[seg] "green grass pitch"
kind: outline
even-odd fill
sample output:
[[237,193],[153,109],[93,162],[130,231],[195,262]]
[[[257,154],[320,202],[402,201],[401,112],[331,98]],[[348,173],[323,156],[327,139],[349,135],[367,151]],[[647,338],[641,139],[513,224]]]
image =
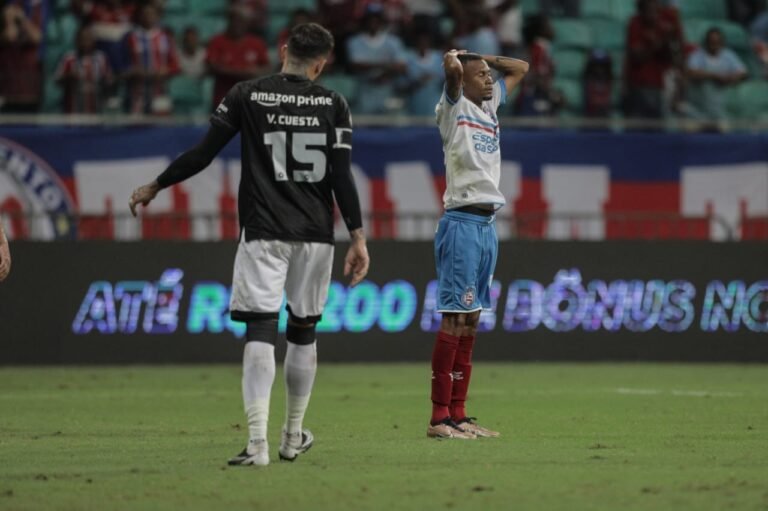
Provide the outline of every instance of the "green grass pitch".
[[284,407],[282,375],[276,377],[269,436],[272,464],[263,468],[226,466],[226,459],[241,450],[247,438],[240,396],[240,368],[235,366],[147,367],[0,368],[0,510],[225,510],[230,509],[279,510],[456,509],[489,510],[768,510],[768,366],[624,364],[475,364],[469,409],[490,427],[500,429],[502,438],[470,441],[439,441],[427,439],[429,372],[427,365],[321,365],[305,425],[315,433],[315,447],[293,464],[276,461]]

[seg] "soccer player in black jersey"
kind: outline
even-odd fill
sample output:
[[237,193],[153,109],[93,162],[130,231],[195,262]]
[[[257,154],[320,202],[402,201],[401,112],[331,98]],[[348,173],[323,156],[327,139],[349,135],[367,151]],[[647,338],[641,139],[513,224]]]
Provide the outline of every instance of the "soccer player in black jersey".
[[204,169],[237,132],[241,132],[242,175],[238,200],[241,234],[235,261],[230,307],[232,320],[247,322],[244,353],[242,389],[249,430],[249,442],[243,451],[228,462],[234,465],[268,465],[267,424],[271,389],[275,373],[274,345],[277,337],[278,314],[285,290],[288,314],[287,351],[284,363],[286,390],[286,416],[279,453],[280,458],[291,461],[311,447],[313,435],[301,426],[316,374],[315,325],[320,318],[327,298],[333,255],[334,196],[352,238],[345,260],[344,271],[353,287],[366,276],[369,263],[358,197],[351,173],[351,118],[345,98],[314,83],[333,48],[333,36],[320,25],[311,23],[295,26],[281,52],[283,67],[281,73],[239,83],[233,87],[211,117],[211,127],[201,143],[175,160],[156,180],[133,191],[129,204],[134,216],[138,204],[147,205],[159,191],[192,176]]

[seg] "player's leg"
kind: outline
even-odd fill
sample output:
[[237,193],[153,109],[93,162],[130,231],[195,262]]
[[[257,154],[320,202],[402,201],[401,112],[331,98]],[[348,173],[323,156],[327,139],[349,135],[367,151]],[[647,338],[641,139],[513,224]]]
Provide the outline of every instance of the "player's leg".
[[248,424],[249,438],[247,446],[241,453],[229,460],[230,465],[265,465],[269,463],[267,436],[268,419],[271,390],[275,374],[274,346],[277,336],[277,321],[288,264],[282,242],[271,240],[254,240],[247,242],[243,239],[239,245],[235,261],[230,309],[233,320],[246,322],[247,326],[243,356],[242,395]]
[[[453,381],[451,411],[451,415],[456,423],[465,430],[473,432],[477,437],[495,437],[500,436],[498,432],[482,427],[475,422],[475,418],[468,416],[465,405],[472,374],[472,354],[477,332],[480,315],[480,310],[466,321],[465,326],[459,338],[459,343],[453,369]],[[487,225],[482,226],[481,231],[482,257],[477,282],[478,293],[476,298],[483,309],[488,310],[492,308],[491,295],[491,289],[493,276],[497,259],[498,243],[494,224],[491,220]]]
[[292,461],[300,454],[307,451],[312,445],[313,439],[311,432],[303,427],[303,420],[309,403],[317,368],[317,357],[315,327],[320,318],[327,299],[333,256],[333,245],[319,243],[294,243],[285,286],[286,290],[289,319],[286,333],[287,347],[284,365],[286,392],[286,418],[279,452],[281,459]]
[[477,226],[471,222],[465,223],[461,214],[452,214],[448,212],[441,218],[435,238],[435,255],[438,278],[438,310],[443,313],[441,327],[435,340],[432,357],[432,372],[431,389],[432,413],[427,433],[429,437],[446,438],[475,438],[456,426],[450,414],[452,387],[452,372],[459,343],[468,315],[473,312],[476,291],[475,280],[480,257],[476,232]]
[[468,314],[464,326],[459,334],[459,338],[456,355],[452,370],[452,389],[450,409],[451,417],[458,423],[467,417],[465,405],[472,369],[471,358],[480,314],[480,310],[473,313]]
[[432,416],[427,431],[427,436],[434,438],[447,438],[470,439],[474,438],[474,434],[468,434],[455,423],[450,415],[449,407],[451,402],[452,384],[452,371],[458,345],[458,341],[468,314],[464,313],[444,313],[441,323],[441,327],[434,344],[432,359],[432,375],[431,386]]

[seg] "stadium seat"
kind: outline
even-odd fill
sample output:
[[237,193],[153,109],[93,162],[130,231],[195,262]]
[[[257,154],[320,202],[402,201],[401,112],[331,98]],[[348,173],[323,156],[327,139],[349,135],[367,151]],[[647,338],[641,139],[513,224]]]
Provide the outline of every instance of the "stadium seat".
[[170,81],[169,86],[169,93],[173,101],[174,109],[174,113],[185,114],[196,113],[201,110],[204,102],[203,95],[203,80],[192,78],[185,76],[177,76]]
[[43,96],[42,113],[61,113],[61,105],[63,94],[62,89],[52,80],[46,80],[44,85]]
[[79,21],[74,15],[67,15],[60,17],[56,20],[57,30],[57,36],[56,41],[62,44],[65,44],[74,47],[75,36],[79,28]]
[[188,8],[186,0],[166,0],[164,4],[164,12],[166,15],[171,14],[181,14],[186,13]]
[[276,45],[280,33],[288,24],[290,20],[290,16],[287,14],[283,14],[275,13],[275,14],[270,15],[266,36],[268,45]]
[[706,18],[723,20],[727,19],[726,0],[685,0],[678,3],[681,17],[682,19],[695,18]]
[[587,59],[587,55],[584,51],[567,49],[555,49],[552,53],[552,57],[555,64],[556,76],[566,78],[573,78],[580,79],[583,75],[585,64]]
[[618,78],[620,79],[623,75],[623,69],[625,57],[625,52],[622,48],[622,50],[615,50],[610,52],[612,61],[612,69],[614,78]]
[[522,12],[524,16],[535,14],[540,12],[540,6],[538,0],[521,0],[521,6]]
[[592,34],[594,47],[609,50],[624,48],[626,41],[626,29],[623,23],[614,20],[602,19],[586,19],[585,22],[590,28]]
[[[270,16],[274,13],[288,14],[297,9],[306,9],[310,11],[315,11],[317,7],[316,4],[316,0],[281,0],[277,1],[272,1],[268,2],[268,9]],[[199,0],[204,2],[209,0]]]
[[554,45],[559,48],[577,48],[586,50],[593,46],[593,40],[591,31],[589,27],[584,21],[575,19],[553,19],[552,24],[555,32]]
[[627,0],[582,0],[581,5],[581,16],[585,18],[612,19],[621,23],[624,25],[627,21],[635,12],[635,2]]
[[193,13],[206,13],[220,15],[225,15],[227,8],[227,3],[208,0],[187,0],[189,11]]
[[320,81],[321,85],[340,94],[345,97],[348,103],[352,104],[356,101],[358,86],[358,81],[353,77],[345,74],[335,73],[336,74],[323,75]]
[[701,44],[706,33],[710,28],[715,27],[719,28],[724,34],[726,41],[726,45],[737,50],[745,50],[750,48],[750,43],[748,34],[742,26],[736,23],[725,20],[707,19],[689,19],[683,21],[683,26],[686,40],[696,44]]
[[580,80],[565,78],[556,78],[554,84],[555,88],[558,88],[563,94],[566,100],[566,105],[565,109],[567,113],[580,114],[583,112],[583,88]]
[[762,80],[749,80],[738,86],[738,101],[741,117],[746,119],[759,120],[768,120],[768,81]]

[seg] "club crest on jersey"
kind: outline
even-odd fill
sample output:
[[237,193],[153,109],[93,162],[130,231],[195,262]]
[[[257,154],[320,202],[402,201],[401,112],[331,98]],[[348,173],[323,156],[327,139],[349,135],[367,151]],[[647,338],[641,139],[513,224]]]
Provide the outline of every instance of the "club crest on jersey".
[[7,139],[0,137],[0,212],[11,216],[11,236],[19,236],[17,229],[41,239],[56,239],[74,236],[75,226],[69,216],[75,209],[75,204],[73,199],[56,172],[47,162],[27,148]]
[[467,287],[462,297],[462,301],[465,306],[469,307],[474,303],[475,299],[475,292],[474,288],[470,286],[471,287]]

